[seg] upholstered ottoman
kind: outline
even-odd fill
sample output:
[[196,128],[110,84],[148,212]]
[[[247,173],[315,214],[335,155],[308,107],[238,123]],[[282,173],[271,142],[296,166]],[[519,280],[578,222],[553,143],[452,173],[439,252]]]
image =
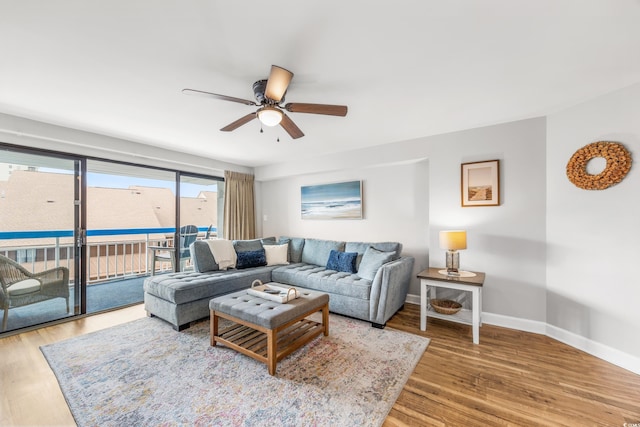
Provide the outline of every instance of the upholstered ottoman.
[[[221,343],[266,364],[270,375],[275,375],[277,362],[322,333],[327,337],[329,333],[329,313],[328,308],[329,298],[328,294],[298,288],[299,297],[286,303],[279,303],[251,295],[245,290],[232,293],[212,299],[209,304],[211,313],[210,320],[211,346]],[[234,323],[220,332],[218,329],[218,321],[220,317],[230,320]],[[317,311],[322,311],[322,319],[321,323],[306,318]]]

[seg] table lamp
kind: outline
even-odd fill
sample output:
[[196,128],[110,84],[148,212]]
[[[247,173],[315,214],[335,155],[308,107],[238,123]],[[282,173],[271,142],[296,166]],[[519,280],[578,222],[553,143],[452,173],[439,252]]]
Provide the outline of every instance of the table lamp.
[[447,230],[445,231],[440,231],[439,236],[439,240],[440,248],[447,250],[446,255],[446,266],[448,275],[459,275],[459,255],[458,250],[462,250],[467,248],[466,237],[466,231],[462,230]]

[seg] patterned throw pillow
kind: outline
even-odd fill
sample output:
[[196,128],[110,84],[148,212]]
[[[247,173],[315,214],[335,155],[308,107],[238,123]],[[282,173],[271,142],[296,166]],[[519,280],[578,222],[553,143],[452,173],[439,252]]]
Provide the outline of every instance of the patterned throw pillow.
[[259,250],[239,252],[237,254],[237,259],[236,268],[241,269],[253,267],[263,266],[267,265],[266,257],[264,249]]
[[358,253],[356,252],[343,252],[335,250],[331,250],[328,261],[326,267],[327,269],[337,271],[339,272],[356,273],[356,268],[355,266]]

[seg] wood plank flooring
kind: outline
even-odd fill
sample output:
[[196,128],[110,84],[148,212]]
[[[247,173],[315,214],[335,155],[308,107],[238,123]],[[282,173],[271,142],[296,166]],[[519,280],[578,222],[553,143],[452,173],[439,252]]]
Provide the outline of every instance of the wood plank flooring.
[[[407,303],[404,309],[391,319],[387,326],[432,338],[431,343],[407,383],[385,422],[384,426],[559,426],[622,426],[640,422],[640,376],[610,364],[545,336],[485,325],[481,329],[480,346],[471,343],[471,327],[438,320],[430,320],[426,332],[419,331],[419,307]],[[67,426],[74,422],[55,378],[41,352],[39,346],[108,327],[145,316],[144,308],[140,305],[0,339],[0,425]]]
[[471,327],[430,318],[425,332],[419,331],[419,306],[406,304],[404,309],[387,322],[389,327],[430,337],[431,343],[408,381],[385,422],[385,426],[581,426],[621,426],[640,423],[640,376],[623,369],[545,336],[487,325],[482,325],[479,346],[472,343]]
[[0,426],[74,426],[75,423],[54,375],[39,348],[44,345],[113,326],[147,316],[142,304],[131,307],[56,325],[0,339]]

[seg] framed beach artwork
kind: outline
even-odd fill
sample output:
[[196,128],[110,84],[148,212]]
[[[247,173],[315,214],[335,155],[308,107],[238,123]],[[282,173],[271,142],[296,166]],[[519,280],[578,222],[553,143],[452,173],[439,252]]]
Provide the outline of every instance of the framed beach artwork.
[[489,161],[466,163],[461,165],[461,201],[462,207],[487,206],[499,206],[500,200],[499,160],[491,160]]
[[350,181],[345,182],[301,187],[301,215],[302,219],[363,219],[362,198],[362,181]]

